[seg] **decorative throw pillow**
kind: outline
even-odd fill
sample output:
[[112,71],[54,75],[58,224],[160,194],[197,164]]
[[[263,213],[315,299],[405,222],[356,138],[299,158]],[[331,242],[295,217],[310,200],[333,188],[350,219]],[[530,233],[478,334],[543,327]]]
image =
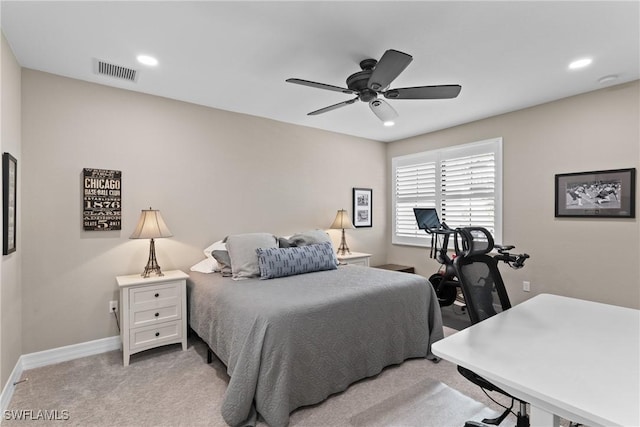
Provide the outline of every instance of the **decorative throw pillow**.
[[258,265],[258,258],[256,253],[256,249],[261,248],[277,248],[278,243],[276,238],[272,234],[264,233],[247,233],[228,236],[226,244],[231,263],[232,275],[235,280],[260,276],[260,271]]
[[281,277],[326,270],[332,270],[337,268],[337,259],[331,242],[325,242],[320,244],[315,244],[297,247],[281,248],[260,248],[256,249],[260,274],[261,279],[267,279]]

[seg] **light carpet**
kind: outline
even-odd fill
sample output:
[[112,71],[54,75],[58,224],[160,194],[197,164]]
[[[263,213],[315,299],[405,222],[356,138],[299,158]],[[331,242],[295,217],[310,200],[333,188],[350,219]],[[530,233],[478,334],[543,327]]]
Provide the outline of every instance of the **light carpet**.
[[[167,346],[132,355],[130,367],[123,367],[121,351],[114,351],[25,371],[22,376],[29,380],[18,385],[2,422],[3,426],[25,425],[116,426],[226,426],[220,414],[221,403],[229,379],[224,365],[215,358],[212,364],[206,364],[206,346],[197,336],[190,336],[187,352],[178,345]],[[426,359],[413,359],[384,369],[379,375],[355,383],[344,392],[335,394],[320,404],[300,408],[291,414],[290,426],[399,426],[434,427],[463,426],[466,419],[478,420],[497,414],[484,405],[499,411],[498,407],[487,399],[480,389],[458,374],[455,365],[445,361],[436,364]],[[507,426],[516,424],[512,415],[502,424]],[[11,414],[22,415],[26,420],[13,420]],[[45,416],[53,416],[59,419],[47,421]],[[40,417],[35,425],[31,419]],[[259,420],[258,427],[267,426]],[[509,403],[499,396],[502,403]]]

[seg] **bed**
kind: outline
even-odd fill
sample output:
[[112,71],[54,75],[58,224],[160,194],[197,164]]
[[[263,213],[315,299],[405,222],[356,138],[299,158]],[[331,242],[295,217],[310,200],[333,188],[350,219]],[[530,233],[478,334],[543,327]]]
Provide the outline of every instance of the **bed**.
[[332,394],[344,390],[355,381],[378,374],[385,367],[412,358],[433,358],[430,345],[443,337],[442,323],[439,305],[432,288],[423,276],[359,266],[349,265],[329,270],[263,280],[256,278],[237,280],[217,274],[207,274],[191,271],[188,286],[189,325],[226,366],[230,380],[222,405],[222,417],[231,426],[255,425],[258,412],[270,426],[286,426],[290,412],[299,407],[319,403]]

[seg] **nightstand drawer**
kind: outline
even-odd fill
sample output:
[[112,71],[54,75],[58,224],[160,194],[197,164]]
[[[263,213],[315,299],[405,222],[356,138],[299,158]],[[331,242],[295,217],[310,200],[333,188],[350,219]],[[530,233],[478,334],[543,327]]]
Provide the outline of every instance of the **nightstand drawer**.
[[162,342],[174,342],[182,337],[182,322],[178,321],[170,322],[138,328],[130,330],[130,347],[132,351],[142,347],[153,347],[164,344]]
[[346,263],[346,264],[353,265],[360,265],[368,267],[369,265],[369,259],[367,258],[359,258],[357,259],[352,259],[347,262]]
[[337,258],[340,264],[360,265],[368,267],[370,266],[370,262],[371,254],[365,253],[353,252],[349,254],[339,255],[338,253]]
[[181,318],[181,311],[179,305],[172,305],[172,306],[157,308],[146,310],[133,312],[131,315],[131,327],[134,328],[167,321],[177,320]]
[[133,314],[140,311],[152,310],[157,308],[174,306],[179,304],[180,300],[181,282],[168,282],[160,285],[147,286],[129,289],[130,311]]

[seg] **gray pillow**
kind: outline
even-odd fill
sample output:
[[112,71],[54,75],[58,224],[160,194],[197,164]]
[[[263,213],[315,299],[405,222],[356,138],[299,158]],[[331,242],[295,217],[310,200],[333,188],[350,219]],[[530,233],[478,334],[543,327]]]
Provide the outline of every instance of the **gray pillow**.
[[288,239],[284,237],[278,237],[278,245],[280,248],[284,248],[295,247],[296,245]]
[[217,261],[220,271],[224,277],[228,277],[232,275],[232,271],[230,257],[228,251],[224,250],[213,250],[211,253],[213,258]]
[[316,230],[311,230],[300,233],[294,235],[289,238],[289,242],[294,244],[296,246],[303,246],[328,242],[332,244],[332,240],[326,231],[318,229]]
[[258,263],[258,257],[256,253],[256,249],[261,248],[277,248],[278,242],[274,235],[266,233],[247,233],[228,236],[226,244],[231,263],[232,275],[235,280],[253,277],[258,277],[260,274]]

